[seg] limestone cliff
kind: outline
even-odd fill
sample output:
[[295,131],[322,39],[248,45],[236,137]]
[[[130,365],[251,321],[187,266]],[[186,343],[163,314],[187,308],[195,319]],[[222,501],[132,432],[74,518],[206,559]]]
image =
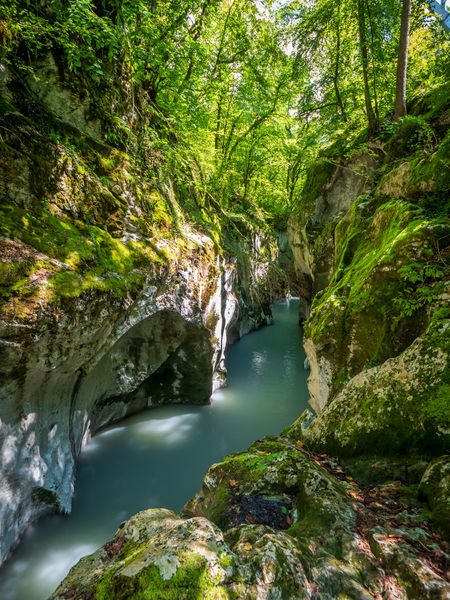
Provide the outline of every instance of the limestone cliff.
[[[248,222],[239,229],[220,215],[200,216],[194,201],[183,197],[174,178],[162,168],[164,157],[147,148],[145,169],[135,146],[109,143],[115,124],[101,113],[108,103],[116,116],[120,113],[121,79],[101,96],[74,76],[70,77],[50,53],[38,62],[28,80],[10,68],[1,68],[2,148],[0,199],[0,302],[0,440],[1,462],[0,511],[0,562],[4,559],[29,522],[48,510],[70,511],[76,459],[85,441],[99,428],[143,408],[167,402],[208,403],[213,388],[225,380],[224,353],[227,345],[252,329],[270,321],[270,292],[265,289],[269,278],[276,289],[276,240],[268,231]],[[123,112],[122,117],[128,124],[130,141],[143,124]]]
[[[448,200],[450,194],[448,112],[447,105],[436,114],[432,111],[420,116],[411,116],[396,126],[393,133],[360,149],[330,148],[313,168],[290,224],[289,232],[299,276],[310,281],[309,295],[305,295],[303,317],[307,317],[304,342],[311,369],[309,384],[312,405],[320,414],[308,435],[310,444],[336,453],[371,452],[382,441],[379,449],[386,452],[418,448],[438,451],[447,448],[450,423],[448,387],[448,241],[449,237]],[[432,133],[434,143],[425,149],[418,142],[425,130]],[[337,150],[351,155],[345,159],[336,157]]]

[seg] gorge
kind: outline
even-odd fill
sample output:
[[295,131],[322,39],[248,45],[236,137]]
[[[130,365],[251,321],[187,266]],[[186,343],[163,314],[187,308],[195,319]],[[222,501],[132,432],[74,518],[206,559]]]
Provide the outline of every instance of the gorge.
[[[231,452],[243,450],[254,440],[268,434],[275,434],[288,425],[307,405],[306,373],[303,369],[304,356],[299,343],[297,320],[298,302],[276,304],[274,311],[275,324],[247,337],[231,348],[227,361],[229,375],[227,387],[214,393],[209,407],[163,407],[142,413],[100,433],[82,451],[77,471],[74,504],[70,517],[50,517],[39,523],[4,569],[0,583],[0,597],[5,600],[15,598],[41,599],[48,597],[75,562],[85,554],[108,540],[122,521],[144,508],[164,506],[176,511],[196,492],[207,468]],[[279,377],[283,378],[282,395]]]
[[[446,598],[450,592],[448,576],[448,537],[450,530],[450,431],[449,330],[450,68],[449,37],[425,4],[410,2],[381,1],[333,4],[326,0],[302,2],[119,0],[13,0],[0,6],[0,442],[0,562],[0,595],[18,600],[49,595],[57,599],[148,598],[295,598]],[[77,520],[78,502],[89,522],[105,503],[103,532],[70,558],[67,548],[50,553],[42,572],[51,573],[103,545],[76,565],[54,591],[65,571],[38,590],[22,538],[30,525],[43,518],[34,551],[37,558],[56,531],[64,537]],[[120,447],[134,443],[136,431],[156,432],[160,413],[159,483],[147,482],[143,499],[131,484],[119,484]],[[173,488],[168,467],[172,434],[199,434],[193,454],[175,458],[177,465],[192,463],[187,487]],[[106,459],[103,479],[88,485],[93,498],[76,487],[90,458],[106,439],[113,449],[115,436],[120,443]],[[123,510],[97,492],[118,489],[126,500]],[[404,66],[406,88],[395,84],[395,64]],[[295,315],[276,301],[295,296]],[[221,410],[232,397],[234,425]],[[140,472],[143,458],[136,455],[128,471]],[[252,391],[243,382],[253,377],[263,386]],[[236,375],[242,376],[240,392],[233,398]],[[409,114],[393,114],[394,101]],[[303,325],[303,341],[298,338],[297,320]],[[398,44],[401,29],[410,44]],[[158,496],[166,484],[171,496]]]

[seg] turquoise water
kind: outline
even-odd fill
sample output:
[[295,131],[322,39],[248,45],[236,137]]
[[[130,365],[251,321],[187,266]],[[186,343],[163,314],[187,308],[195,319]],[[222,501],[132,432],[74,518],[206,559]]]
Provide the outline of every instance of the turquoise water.
[[151,507],[165,507],[178,511],[197,490],[208,467],[230,453],[243,450],[252,442],[266,435],[276,434],[293,421],[307,406],[306,373],[303,366],[305,356],[301,344],[301,331],[298,327],[298,301],[292,301],[273,305],[274,324],[245,337],[230,348],[227,356],[228,386],[214,394],[211,404],[203,407],[173,406],[150,409],[100,433],[85,447],[80,458],[72,513],[68,516],[52,516],[43,519],[31,528],[9,562],[0,571],[0,599],[5,600],[45,600],[73,565],[82,556],[93,551],[111,537],[121,522],[140,510]]

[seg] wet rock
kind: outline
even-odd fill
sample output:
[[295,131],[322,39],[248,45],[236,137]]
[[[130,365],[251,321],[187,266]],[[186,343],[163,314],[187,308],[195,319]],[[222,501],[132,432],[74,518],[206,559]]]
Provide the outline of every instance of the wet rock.
[[230,500],[227,517],[231,528],[246,523],[263,524],[279,530],[288,529],[293,522],[293,499],[285,495],[281,496],[269,496],[250,494],[241,494],[236,491]]

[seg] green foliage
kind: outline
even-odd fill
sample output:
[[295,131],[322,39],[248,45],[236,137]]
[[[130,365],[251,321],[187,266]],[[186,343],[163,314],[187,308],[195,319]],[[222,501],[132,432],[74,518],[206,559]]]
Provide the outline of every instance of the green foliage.
[[[232,214],[250,215],[258,220],[267,219],[278,227],[284,224],[308,175],[319,174],[306,191],[304,203],[314,196],[331,165],[315,168],[319,148],[328,147],[328,157],[338,161],[367,140],[357,18],[353,3],[347,0],[336,5],[328,0],[306,3],[296,0],[281,5],[273,0],[226,2],[217,0],[145,1],[141,0],[40,2],[12,0],[0,8],[1,61],[32,75],[35,61],[50,51],[89,88],[95,84],[96,93],[106,85],[106,95],[94,110],[104,119],[104,141],[119,147],[132,145],[149,174],[162,182],[172,178],[179,201],[196,221],[210,225],[216,202]],[[399,19],[398,2],[377,0],[365,8],[370,82],[378,120],[392,112]],[[444,81],[448,66],[448,41],[420,2],[414,9],[410,49],[411,72],[409,80],[410,91],[429,89],[434,83]],[[427,123],[409,117],[398,124],[399,145],[393,143],[392,152],[404,152],[433,142]],[[122,79],[121,91],[113,82]]]
[[445,291],[445,266],[438,263],[424,263],[412,262],[403,266],[398,270],[398,274],[405,283],[400,289],[397,296],[393,300],[397,314],[392,324],[393,330],[400,321],[406,317],[411,317],[422,308],[437,299]]
[[427,120],[423,117],[411,115],[407,115],[395,123],[392,123],[385,128],[385,134],[390,136],[386,146],[386,150],[391,158],[396,159],[403,158],[415,153],[417,151],[430,152],[433,146],[434,140],[433,130]]

